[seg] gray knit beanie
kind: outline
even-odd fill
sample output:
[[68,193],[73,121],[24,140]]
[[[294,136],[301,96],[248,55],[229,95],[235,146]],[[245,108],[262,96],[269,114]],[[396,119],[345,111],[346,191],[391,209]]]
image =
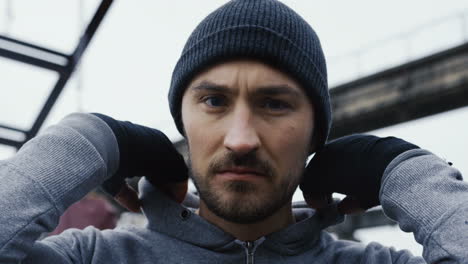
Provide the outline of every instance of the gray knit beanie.
[[232,0],[211,13],[198,25],[189,38],[184,48],[181,56],[174,69],[168,97],[171,112],[179,132],[184,133],[181,115],[181,103],[184,92],[194,76],[213,64],[236,58],[250,58],[262,61],[288,74],[301,84],[314,107],[315,115],[315,127],[316,147],[321,148],[327,139],[331,124],[331,111],[327,81],[327,73],[325,60],[318,37],[309,24],[293,10],[277,0]]

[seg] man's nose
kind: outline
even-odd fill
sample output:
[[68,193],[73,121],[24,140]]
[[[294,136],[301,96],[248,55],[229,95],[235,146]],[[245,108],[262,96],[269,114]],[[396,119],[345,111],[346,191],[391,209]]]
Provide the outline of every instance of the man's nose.
[[251,113],[247,110],[239,110],[234,113],[226,132],[224,140],[224,146],[229,150],[239,155],[246,154],[250,152],[255,151],[259,148],[261,142],[256,129]]

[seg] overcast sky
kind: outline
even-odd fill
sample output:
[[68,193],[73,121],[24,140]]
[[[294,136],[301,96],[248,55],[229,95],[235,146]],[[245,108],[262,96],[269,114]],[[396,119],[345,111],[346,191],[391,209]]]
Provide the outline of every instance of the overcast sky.
[[[115,2],[84,56],[80,73],[69,82],[46,122],[46,126],[55,123],[69,113],[81,110],[88,112],[101,112],[111,116],[158,128],[164,132],[174,141],[181,138],[172,122],[166,98],[172,71],[187,37],[201,19],[226,0],[181,1],[156,1],[152,0],[128,1],[119,0]],[[294,9],[310,23],[319,35],[329,66],[329,77],[331,86],[440,50],[459,44],[468,36],[468,2],[464,0],[403,0],[381,1],[371,0],[341,1],[335,0],[321,1],[289,0],[284,2]],[[8,0],[0,0],[0,32],[18,38],[68,53],[72,51],[82,28],[82,21],[88,21],[99,1],[89,0],[80,2],[76,0],[42,0],[38,1],[16,0],[11,1],[11,13],[7,8]],[[56,74],[0,58],[0,123],[25,129],[29,128],[56,80]],[[468,147],[468,108],[456,110],[373,132],[379,136],[390,135],[398,136],[426,148],[451,161],[463,172],[468,173],[467,151]],[[401,248],[410,248],[415,254],[421,254],[421,248],[416,246],[411,236],[390,227],[372,231],[363,231],[358,234],[365,241],[374,240]],[[13,149],[0,146],[0,158],[6,158],[14,153]],[[463,13],[465,18],[464,30],[461,22]]]

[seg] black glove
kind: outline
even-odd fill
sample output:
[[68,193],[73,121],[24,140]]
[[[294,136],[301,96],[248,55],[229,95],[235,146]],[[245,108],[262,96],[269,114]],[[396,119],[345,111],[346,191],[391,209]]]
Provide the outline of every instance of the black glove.
[[331,194],[335,192],[347,195],[348,200],[352,199],[357,202],[359,207],[363,209],[367,209],[379,205],[379,193],[381,185],[381,179],[386,168],[392,160],[400,154],[408,150],[419,148],[415,145],[398,138],[392,137],[381,138],[370,135],[356,134],[337,139],[326,144],[323,149],[316,153],[314,157],[307,166],[303,180],[300,185],[305,197],[331,197]]
[[132,123],[127,121],[119,121],[105,115],[97,113],[91,113],[105,122],[112,130],[117,140],[120,154],[120,161],[118,171],[109,179],[103,183],[102,188],[112,196],[116,196],[126,184],[125,179],[137,176],[146,176],[149,182],[156,186],[174,182],[182,182],[188,180],[188,171],[182,155],[178,153],[170,140],[161,131]]

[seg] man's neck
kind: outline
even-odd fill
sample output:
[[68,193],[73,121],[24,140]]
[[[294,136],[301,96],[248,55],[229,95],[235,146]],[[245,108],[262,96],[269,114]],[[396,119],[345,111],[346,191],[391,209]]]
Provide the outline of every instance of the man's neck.
[[272,215],[261,221],[249,224],[241,224],[228,221],[218,216],[209,210],[205,203],[201,199],[200,203],[200,207],[198,214],[209,222],[217,226],[226,232],[243,241],[254,241],[261,237],[282,229],[294,223],[295,221],[292,211],[291,203],[288,203],[277,211]]

